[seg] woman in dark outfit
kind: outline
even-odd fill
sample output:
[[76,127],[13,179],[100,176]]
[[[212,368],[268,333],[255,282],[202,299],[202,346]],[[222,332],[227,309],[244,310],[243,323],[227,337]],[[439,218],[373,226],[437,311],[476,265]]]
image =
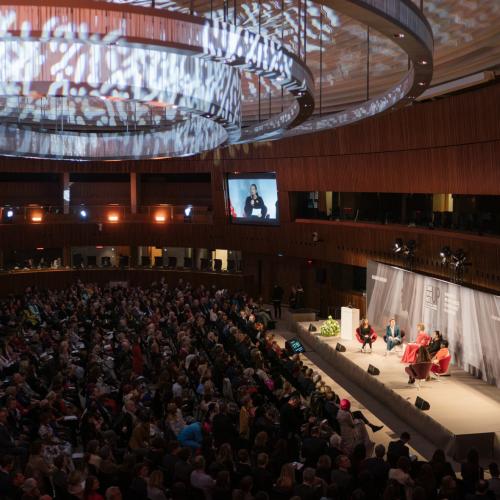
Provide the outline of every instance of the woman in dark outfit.
[[256,184],[251,184],[250,189],[250,195],[246,199],[245,205],[244,209],[245,217],[250,218],[253,214],[253,209],[261,209],[260,218],[266,218],[267,212],[267,208],[262,198],[258,193]]

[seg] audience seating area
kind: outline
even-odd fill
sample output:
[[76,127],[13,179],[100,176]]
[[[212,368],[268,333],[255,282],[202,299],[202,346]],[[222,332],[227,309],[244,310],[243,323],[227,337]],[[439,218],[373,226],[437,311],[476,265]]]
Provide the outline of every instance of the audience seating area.
[[61,291],[27,289],[23,295],[0,300],[0,499],[164,500],[168,499],[259,500],[271,499],[384,500],[498,500],[500,485],[496,463],[488,466],[492,478],[487,482],[476,452],[472,449],[458,476],[440,449],[426,462],[412,459],[408,445],[411,438],[406,432],[388,447],[374,445],[371,432],[379,431],[361,412],[351,411],[349,401],[337,394],[297,356],[284,351],[273,336],[271,316],[243,291],[230,292],[216,287],[193,286],[181,279],[178,283],[156,282],[147,287],[109,287],[79,282]]

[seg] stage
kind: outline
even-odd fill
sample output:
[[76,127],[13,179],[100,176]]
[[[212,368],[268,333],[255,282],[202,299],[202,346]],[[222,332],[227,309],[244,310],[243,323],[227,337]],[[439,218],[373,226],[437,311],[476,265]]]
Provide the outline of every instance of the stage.
[[[312,348],[339,372],[386,406],[396,415],[407,422],[410,426],[436,445],[446,451],[448,455],[460,460],[471,447],[477,448],[484,459],[500,456],[500,390],[452,366],[450,370],[451,376],[422,383],[420,387],[407,384],[408,377],[404,371],[405,365],[401,363],[402,350],[384,356],[386,345],[380,336],[374,344],[372,353],[360,353],[361,344],[355,339],[346,342],[338,337],[322,337],[317,334],[322,321],[311,322],[318,328],[316,332],[308,332],[310,321],[296,323],[296,332],[304,344]],[[414,405],[417,395],[430,403],[430,410],[422,411]],[[380,375],[374,376],[368,374],[367,370],[370,363],[380,370]],[[338,352],[335,348],[337,343],[343,344],[347,349],[345,353]]]

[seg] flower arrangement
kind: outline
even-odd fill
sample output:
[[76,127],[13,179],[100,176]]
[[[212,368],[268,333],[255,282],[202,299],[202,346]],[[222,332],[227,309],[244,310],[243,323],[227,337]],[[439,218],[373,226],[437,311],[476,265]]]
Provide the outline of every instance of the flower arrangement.
[[337,337],[340,333],[340,325],[338,321],[333,319],[330,314],[327,319],[320,328],[320,335],[327,337]]

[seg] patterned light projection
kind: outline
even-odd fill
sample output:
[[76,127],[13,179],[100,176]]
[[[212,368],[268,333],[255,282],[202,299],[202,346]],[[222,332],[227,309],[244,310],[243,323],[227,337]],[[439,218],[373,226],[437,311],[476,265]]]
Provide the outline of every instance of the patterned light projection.
[[[324,4],[308,2],[244,3],[239,10],[227,3],[207,9],[207,4],[183,6],[172,2],[147,2],[140,0],[103,2],[91,1],[83,6],[76,0],[47,0],[42,6],[34,0],[12,0],[0,7],[0,154],[85,160],[177,156],[193,154],[227,144],[271,139],[344,125],[402,104],[425,90],[432,74],[432,35],[423,15],[407,0],[327,0]],[[343,16],[365,20],[373,32],[373,40],[392,37],[396,30],[404,35],[393,43],[394,51],[407,51],[411,64],[398,81],[363,100],[345,105],[340,110],[325,106],[319,94],[320,113],[313,113],[318,106],[317,84],[308,63],[309,54],[324,52],[323,40],[330,42]],[[325,82],[320,74],[320,91]]]

